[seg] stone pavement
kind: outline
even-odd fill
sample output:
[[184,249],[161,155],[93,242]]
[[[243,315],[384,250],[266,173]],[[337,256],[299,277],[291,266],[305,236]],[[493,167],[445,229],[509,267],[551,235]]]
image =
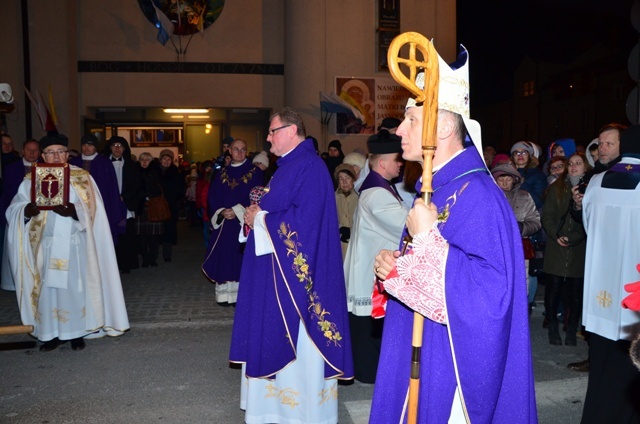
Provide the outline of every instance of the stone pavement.
[[[0,337],[0,422],[5,423],[149,423],[161,421],[165,423],[242,423],[243,414],[239,407],[239,371],[228,365],[228,352],[235,307],[220,307],[214,300],[214,287],[199,270],[205,252],[200,230],[180,221],[178,244],[171,263],[160,261],[157,268],[138,269],[121,277],[132,330],[122,337],[87,341],[87,350],[73,353],[67,343],[49,354],[39,351],[28,335]],[[542,306],[543,286],[538,293],[538,305],[531,319],[531,330],[538,410],[541,423],[579,423],[588,375],[567,370],[566,364],[586,358],[587,346],[580,339],[577,347],[550,346],[542,326]],[[339,418],[341,423],[358,424],[367,422],[373,386],[356,382],[339,388]],[[20,322],[14,293],[0,290],[0,325],[14,325]]]

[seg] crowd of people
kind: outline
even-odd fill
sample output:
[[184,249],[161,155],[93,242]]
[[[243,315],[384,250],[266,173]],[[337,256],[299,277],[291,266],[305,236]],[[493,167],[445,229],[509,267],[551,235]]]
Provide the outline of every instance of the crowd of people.
[[[454,67],[440,62],[437,113],[431,115],[413,98],[408,99],[404,119],[386,118],[367,141],[367,152],[356,150],[345,155],[340,140],[332,140],[323,155],[298,113],[288,107],[270,116],[268,135],[270,152],[249,152],[245,140],[224,138],[219,158],[178,167],[174,150],[163,149],[157,158],[146,151],[133,160],[127,139],[113,135],[101,153],[94,135],[82,137],[80,154],[70,160],[67,137],[57,133],[23,143],[22,155],[16,154],[10,136],[2,134],[2,289],[15,290],[23,323],[34,325],[41,351],[50,351],[69,340],[74,350],[85,349],[84,338],[122,335],[129,327],[119,274],[158,265],[160,253],[165,264],[171,263],[180,216],[202,229],[204,248],[202,272],[213,284],[218,305],[236,307],[229,361],[242,364],[241,403],[246,422],[338,422],[338,379],[375,384],[370,423],[404,422],[408,414],[415,414],[418,422],[537,423],[529,322],[538,289],[544,285],[544,321],[550,345],[576,347],[580,336],[589,343],[589,358],[566,366],[590,373],[582,423],[639,423],[640,376],[629,355],[631,341],[640,331],[640,282],[633,284],[640,266],[637,232],[640,217],[640,177],[640,127],[607,123],[587,146],[563,137],[543,147],[531,141],[517,141],[505,153],[481,144],[479,124],[469,117],[468,53],[463,47]],[[423,125],[436,121],[437,148],[428,162],[423,147]],[[416,409],[409,409],[415,386],[419,388]],[[424,74],[419,73],[415,83],[424,89]]]

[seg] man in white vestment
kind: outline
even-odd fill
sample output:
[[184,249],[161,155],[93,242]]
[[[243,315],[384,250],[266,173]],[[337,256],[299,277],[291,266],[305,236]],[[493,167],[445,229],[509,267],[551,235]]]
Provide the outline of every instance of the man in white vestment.
[[607,170],[594,176],[589,182],[584,197],[574,188],[575,210],[582,209],[582,218],[587,237],[583,314],[583,324],[591,334],[589,345],[589,378],[582,419],[582,424],[609,422],[614,423],[640,423],[640,377],[629,356],[631,341],[640,331],[640,312],[622,308],[621,304],[626,295],[624,285],[638,280],[637,266],[640,262],[640,163],[640,125],[633,125],[622,132],[620,143],[620,161]]
[[[55,206],[52,210],[41,210],[31,199],[31,174],[26,176],[6,213],[8,223],[7,232],[7,252],[16,287],[16,294],[23,324],[34,326],[33,336],[42,342],[40,351],[51,351],[69,339],[73,350],[82,350],[85,346],[84,337],[119,336],[129,328],[129,324],[109,225],[100,193],[88,172],[70,165],[70,179],[68,203]],[[66,163],[68,158],[68,138],[63,135],[52,135],[41,138],[40,145],[44,162],[54,164]]]
[[400,157],[402,150],[400,137],[383,130],[368,139],[367,146],[370,154],[369,159],[371,170],[361,185],[359,201],[353,218],[352,237],[347,250],[344,266],[352,344],[355,378],[360,382],[372,384],[375,380],[381,345],[383,318],[376,319],[372,318],[372,296],[375,278],[373,267],[376,254],[382,249],[395,250],[398,246],[409,210],[405,205],[391,180],[398,177],[403,163]]

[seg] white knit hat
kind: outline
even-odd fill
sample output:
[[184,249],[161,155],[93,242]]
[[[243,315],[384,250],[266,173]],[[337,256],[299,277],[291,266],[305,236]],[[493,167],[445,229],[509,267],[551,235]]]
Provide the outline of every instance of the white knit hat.
[[255,155],[252,161],[253,164],[258,163],[262,164],[266,167],[268,168],[269,166],[269,159],[265,151],[261,151],[261,152]]
[[362,154],[354,151],[355,152],[348,153],[344,158],[342,162],[343,163],[358,167],[358,169],[362,169],[364,168],[366,163],[366,159],[365,155]]

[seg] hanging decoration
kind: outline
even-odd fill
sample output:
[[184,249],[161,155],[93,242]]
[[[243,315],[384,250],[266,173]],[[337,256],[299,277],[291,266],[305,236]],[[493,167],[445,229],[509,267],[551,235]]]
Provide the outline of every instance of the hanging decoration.
[[[225,0],[138,0],[141,10],[149,21],[158,29],[157,40],[163,45],[170,41],[176,51],[179,60],[184,60],[188,47],[194,34],[201,33],[217,20],[223,9]],[[182,37],[188,37],[184,48]]]

